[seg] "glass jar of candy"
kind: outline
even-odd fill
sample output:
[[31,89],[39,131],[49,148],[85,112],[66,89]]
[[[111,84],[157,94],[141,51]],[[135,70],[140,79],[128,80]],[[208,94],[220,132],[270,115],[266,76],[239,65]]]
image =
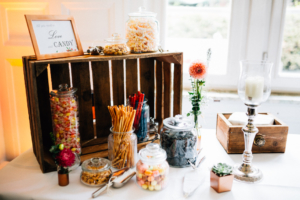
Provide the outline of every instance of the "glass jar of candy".
[[154,143],[150,143],[144,149],[140,150],[139,155],[140,159],[137,164],[136,169],[137,170],[136,175],[137,182],[140,187],[146,190],[154,191],[158,191],[163,189],[167,186],[168,180],[169,166],[167,162],[166,163],[167,154],[166,156],[166,151],[160,148],[158,144]]
[[140,7],[138,12],[133,13],[129,13],[129,19],[126,23],[126,37],[128,40],[127,44],[129,47],[132,53],[154,52],[158,50],[159,42],[159,23],[155,16],[158,14],[151,12],[147,12],[144,7]]
[[103,53],[106,55],[125,55],[130,53],[129,46],[128,48],[127,43],[126,45],[127,39],[121,38],[118,33],[114,33],[112,38],[108,38],[104,41],[106,41],[106,43],[104,47]]
[[55,138],[55,144],[63,144],[65,148],[70,149],[75,153],[80,155],[81,153],[79,126],[78,98],[74,93],[78,90],[75,88],[71,88],[66,84],[60,84],[58,90],[52,90],[50,93],[50,102],[52,117],[53,134]]
[[98,186],[106,184],[109,180],[110,177],[112,173],[111,168],[111,162],[108,160],[104,158],[100,158],[96,157],[97,158],[92,158],[84,161],[81,166],[82,170],[80,178],[81,182],[85,185],[90,186]]
[[108,157],[111,162],[112,162],[112,166],[117,169],[121,169],[125,167],[134,168],[137,161],[137,137],[135,133],[134,132],[134,127],[131,131],[127,132],[119,132],[113,131],[113,127],[110,128],[111,133],[108,137]]
[[194,122],[193,122],[187,118],[183,118],[181,115],[177,115],[174,117],[167,118],[163,120],[163,127],[161,131],[161,137],[160,139],[161,143],[161,147],[166,151],[167,155],[167,160],[170,166],[182,168],[183,167],[189,167],[190,165],[189,161],[194,164],[196,163],[197,153],[197,137],[196,132],[194,128]]

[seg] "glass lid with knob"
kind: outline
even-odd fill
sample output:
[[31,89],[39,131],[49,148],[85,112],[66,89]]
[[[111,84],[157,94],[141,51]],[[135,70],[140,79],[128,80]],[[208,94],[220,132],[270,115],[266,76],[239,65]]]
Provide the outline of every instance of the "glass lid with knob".
[[96,157],[97,158],[92,158],[87,160],[83,162],[81,166],[83,171],[96,172],[100,172],[108,170],[111,168],[111,161],[108,160],[108,159]]
[[181,115],[177,115],[174,117],[172,117],[164,119],[163,122],[164,126],[170,129],[179,130],[190,130],[194,128],[194,122],[193,122],[187,118],[185,118]]
[[139,11],[137,12],[127,14],[131,17],[156,17],[157,13],[146,11],[146,8],[144,7],[139,7]]
[[140,150],[139,155],[140,158],[143,163],[154,164],[160,163],[165,161],[167,157],[166,151],[160,148],[159,145],[160,144],[153,143],[149,143],[144,149]]
[[49,93],[53,96],[69,96],[74,94],[77,90],[77,88],[68,87],[68,84],[61,84],[60,83],[59,88],[58,90],[53,90]]

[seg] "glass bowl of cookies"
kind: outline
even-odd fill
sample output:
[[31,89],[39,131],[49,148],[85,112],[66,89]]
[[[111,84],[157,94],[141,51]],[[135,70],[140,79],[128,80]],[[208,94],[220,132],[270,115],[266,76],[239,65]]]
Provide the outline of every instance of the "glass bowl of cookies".
[[110,177],[112,173],[111,168],[111,161],[108,160],[104,158],[100,158],[96,157],[97,158],[92,158],[83,162],[81,166],[82,167],[82,171],[80,177],[81,182],[85,185],[90,186],[100,186],[105,184],[108,182]]

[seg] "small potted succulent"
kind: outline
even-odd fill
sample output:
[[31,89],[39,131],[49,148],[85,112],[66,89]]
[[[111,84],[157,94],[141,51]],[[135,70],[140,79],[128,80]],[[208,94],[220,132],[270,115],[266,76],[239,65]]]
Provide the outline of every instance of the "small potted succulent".
[[218,163],[218,164],[213,166],[210,173],[210,182],[211,186],[215,191],[219,193],[223,192],[230,191],[232,187],[234,177],[232,173],[233,169],[232,166],[230,166],[224,163]]

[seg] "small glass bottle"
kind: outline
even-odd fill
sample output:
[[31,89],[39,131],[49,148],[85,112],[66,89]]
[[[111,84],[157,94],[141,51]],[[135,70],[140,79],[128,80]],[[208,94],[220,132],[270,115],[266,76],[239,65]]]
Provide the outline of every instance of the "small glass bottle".
[[59,84],[59,90],[52,90],[50,93],[50,102],[52,117],[53,134],[55,138],[55,144],[63,144],[64,148],[71,149],[74,153],[81,154],[80,136],[79,129],[79,111],[78,98],[75,94],[78,88],[72,88],[65,84]]
[[126,23],[126,37],[128,40],[127,44],[129,47],[131,52],[133,53],[137,53],[154,52],[158,50],[159,42],[159,23],[155,16],[158,14],[151,12],[147,12],[144,7],[140,7],[138,12],[133,13],[129,13],[129,18],[127,22]]
[[160,140],[162,149],[166,150],[167,156],[167,160],[170,166],[182,168],[183,167],[190,167],[189,161],[194,164],[196,163],[197,153],[197,137],[196,132],[194,128],[194,123],[187,118],[185,118],[180,115],[177,115],[174,117],[167,118],[163,120],[163,127],[161,131],[161,136]]
[[106,41],[106,43],[104,47],[103,53],[106,55],[125,55],[130,53],[129,48],[126,43],[127,41],[127,39],[125,39],[121,38],[119,34],[115,33],[114,33],[112,38],[108,38],[104,41]]
[[166,160],[167,156],[166,151],[160,148],[158,144],[154,143],[150,143],[144,149],[140,150],[139,155],[140,159],[137,164],[136,169],[136,177],[138,185],[142,188],[146,190],[154,191],[158,191],[165,188],[167,186],[168,180],[169,166]]
[[110,177],[112,173],[111,168],[111,162],[108,160],[104,158],[100,158],[96,157],[97,158],[92,158],[87,160],[83,162],[81,166],[82,170],[80,178],[82,183],[89,186],[98,186],[106,184],[109,180]]
[[111,162],[112,162],[112,166],[117,169],[121,169],[125,167],[134,168],[137,161],[137,137],[135,133],[134,132],[134,127],[131,131],[127,132],[117,132],[113,131],[113,127],[110,128],[111,133],[108,137],[108,157]]

